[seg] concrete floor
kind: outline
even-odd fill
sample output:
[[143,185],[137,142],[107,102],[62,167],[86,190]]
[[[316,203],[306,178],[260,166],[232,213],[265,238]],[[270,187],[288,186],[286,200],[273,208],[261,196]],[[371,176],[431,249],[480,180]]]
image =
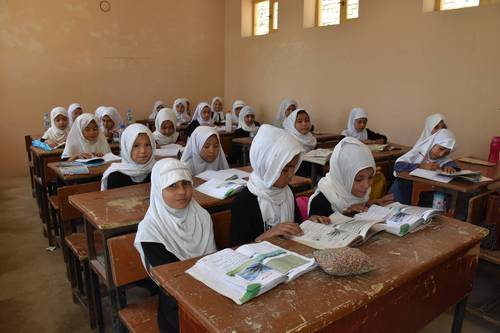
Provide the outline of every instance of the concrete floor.
[[[75,333],[91,332],[85,312],[80,306],[73,303],[69,283],[65,275],[65,267],[60,249],[53,252],[46,251],[47,241],[43,236],[36,203],[32,197],[28,178],[16,178],[2,181],[0,188],[0,332]],[[467,314],[462,333],[489,333],[500,332],[499,328]],[[427,333],[450,332],[452,318],[450,314],[444,313],[420,332]],[[479,280],[475,288],[491,295],[490,276]],[[486,267],[487,274],[498,273],[498,267]],[[500,274],[495,277],[496,281],[500,281]]]

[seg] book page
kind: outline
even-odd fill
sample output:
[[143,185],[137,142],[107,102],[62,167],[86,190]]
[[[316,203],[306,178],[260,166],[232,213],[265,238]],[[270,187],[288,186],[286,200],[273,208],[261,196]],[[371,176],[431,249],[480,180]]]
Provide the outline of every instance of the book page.
[[439,174],[439,171],[434,171],[418,168],[411,172],[410,171],[410,175],[413,176],[419,177],[432,180],[438,182],[445,183],[449,183],[452,179],[452,177],[444,176]]
[[439,210],[435,209],[426,207],[408,206],[401,210],[402,212],[420,217],[427,221],[428,220],[434,216],[439,214],[442,212]]
[[207,195],[221,200],[226,198],[236,193],[240,190],[246,186],[246,181],[239,179],[228,181],[216,179],[212,179],[197,187],[196,190]]
[[163,145],[159,148],[156,149],[156,151],[155,155],[158,156],[177,156],[183,146],[176,144],[169,144],[167,145]]
[[337,248],[349,246],[352,243],[359,237],[359,235],[340,230],[335,227],[335,225],[326,225],[310,221],[304,221],[300,226],[304,233],[302,236],[293,236],[291,239],[308,246],[318,249]]
[[383,221],[379,220],[367,220],[355,218],[354,220],[337,226],[338,229],[351,233],[355,234],[360,235],[365,239],[367,235],[368,232],[372,226]]

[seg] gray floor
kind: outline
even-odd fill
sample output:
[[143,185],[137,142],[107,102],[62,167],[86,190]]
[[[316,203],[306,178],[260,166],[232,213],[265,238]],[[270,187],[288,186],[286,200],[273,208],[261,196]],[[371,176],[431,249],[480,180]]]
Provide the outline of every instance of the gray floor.
[[[0,188],[0,332],[65,332],[77,333],[91,332],[86,316],[82,308],[72,302],[70,287],[65,275],[65,266],[59,249],[53,252],[46,251],[47,243],[41,232],[41,226],[35,201],[31,196],[28,178],[16,178],[2,181]],[[500,293],[500,273],[498,267],[481,263],[474,293],[470,299],[470,303],[477,303],[479,298],[490,297],[495,293]],[[487,333],[500,332],[500,328],[467,314],[462,332],[469,333]],[[444,313],[421,331],[427,333],[449,332],[451,325],[451,314]]]

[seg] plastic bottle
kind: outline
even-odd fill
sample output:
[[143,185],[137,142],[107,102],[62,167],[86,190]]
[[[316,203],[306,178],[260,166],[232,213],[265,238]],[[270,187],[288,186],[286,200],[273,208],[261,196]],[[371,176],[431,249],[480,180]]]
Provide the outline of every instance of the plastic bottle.
[[490,147],[490,151],[488,161],[492,163],[498,164],[499,160],[500,146],[500,136],[494,136],[491,141]]
[[127,111],[127,114],[126,119],[127,125],[129,125],[133,123],[134,121],[132,110],[130,107]]
[[225,121],[225,130],[227,133],[231,133],[232,131],[232,116],[231,112],[229,112],[226,114]]
[[50,117],[49,119],[49,115],[46,111],[46,113],[44,113],[43,118],[43,125],[45,130],[49,129],[51,126]]

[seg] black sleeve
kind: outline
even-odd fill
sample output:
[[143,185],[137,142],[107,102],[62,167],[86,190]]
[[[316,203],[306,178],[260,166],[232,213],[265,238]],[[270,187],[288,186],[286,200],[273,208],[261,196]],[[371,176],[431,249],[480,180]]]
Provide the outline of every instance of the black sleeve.
[[381,134],[374,132],[367,128],[368,140],[376,140],[383,139],[385,145],[387,142],[387,137],[382,134]]
[[110,189],[116,188],[133,185],[134,183],[130,177],[118,171],[115,171],[108,176],[107,184],[107,188]]
[[310,207],[309,216],[315,215],[324,216],[329,216],[334,213],[330,203],[323,193],[319,193],[319,194],[315,196],[312,200],[310,204]]
[[230,230],[231,246],[237,246],[249,243],[254,242],[257,237],[264,232],[263,221],[257,199],[248,189],[244,189],[236,195],[231,205],[231,228]]
[[196,119],[189,123],[189,124],[185,130],[185,134],[189,137],[196,128],[200,125],[198,121]]
[[261,125],[259,122],[255,121],[254,122],[255,126],[256,126],[260,127]]
[[151,267],[155,267],[161,265],[179,261],[177,257],[166,249],[164,245],[160,243],[150,242],[140,242],[144,253],[145,258],[147,262]]

